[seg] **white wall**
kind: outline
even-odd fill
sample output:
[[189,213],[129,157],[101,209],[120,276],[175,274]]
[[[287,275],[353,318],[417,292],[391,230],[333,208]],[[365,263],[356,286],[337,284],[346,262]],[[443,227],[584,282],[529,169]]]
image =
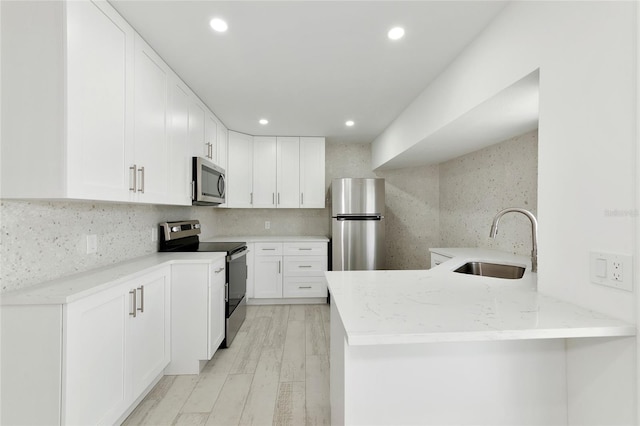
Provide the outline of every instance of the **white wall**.
[[[637,213],[640,203],[636,198],[636,126],[637,114],[636,87],[637,27],[638,23],[637,2],[511,2],[492,23],[407,109],[373,144],[372,163],[377,167],[535,69],[540,68],[539,169],[538,186],[539,254],[538,291],[632,322],[636,323],[636,294],[594,285],[589,280],[589,250],[633,254],[638,267],[635,245]],[[637,424],[638,392],[636,338],[605,343],[606,351],[598,345],[568,345],[569,424],[607,424],[606,419],[614,419],[619,424]],[[611,352],[636,353],[616,360]],[[581,381],[582,377],[598,377],[598,383]],[[637,272],[634,278],[635,292],[640,291]],[[617,366],[613,371],[609,364],[615,359]],[[607,211],[617,211],[617,215],[608,215]]]
[[632,254],[634,250],[634,215],[611,217],[606,214],[607,210],[634,211],[635,143],[635,4],[631,2],[514,2],[453,62],[373,144],[372,157],[373,167],[379,167],[395,155],[490,97],[535,69],[540,67],[540,94],[538,210],[540,226],[538,287],[540,291],[630,321],[635,321],[635,302],[633,294],[594,285],[589,281],[588,252],[594,250]]

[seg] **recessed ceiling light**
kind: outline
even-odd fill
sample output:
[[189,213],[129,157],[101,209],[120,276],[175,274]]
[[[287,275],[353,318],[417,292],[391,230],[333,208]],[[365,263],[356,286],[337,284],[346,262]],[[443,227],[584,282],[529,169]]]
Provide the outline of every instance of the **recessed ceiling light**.
[[388,35],[389,39],[393,40],[397,40],[402,38],[403,37],[405,32],[403,28],[401,27],[395,27],[391,29],[390,29],[388,33]]
[[355,126],[354,125],[355,123],[353,122],[355,121],[349,120],[345,122],[345,125],[349,127]]
[[259,122],[261,125],[265,125],[269,123],[270,122],[266,119],[260,119]]
[[227,23],[223,20],[219,18],[214,18],[210,20],[210,25],[213,30],[217,32],[226,32],[228,28],[228,27]]

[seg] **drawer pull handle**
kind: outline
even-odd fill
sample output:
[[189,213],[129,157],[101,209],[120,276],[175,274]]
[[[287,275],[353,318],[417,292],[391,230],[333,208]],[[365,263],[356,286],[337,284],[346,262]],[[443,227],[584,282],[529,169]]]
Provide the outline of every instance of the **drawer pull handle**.
[[297,288],[302,289],[310,289],[313,287],[309,286],[300,286]]
[[140,292],[140,300],[141,298],[140,308],[138,308],[136,309],[142,313],[144,313],[144,287],[143,285],[138,288],[138,289]]
[[309,251],[313,249],[311,248],[298,248],[298,250],[302,250]]
[[267,251],[274,251],[277,249],[273,248],[263,248],[260,250]]
[[132,311],[128,312],[130,313],[128,314],[134,318],[136,318],[137,305],[136,296],[137,292],[134,288],[134,290],[130,290],[129,293],[130,294],[133,296]]
[[299,265],[299,268],[312,268],[312,265]]

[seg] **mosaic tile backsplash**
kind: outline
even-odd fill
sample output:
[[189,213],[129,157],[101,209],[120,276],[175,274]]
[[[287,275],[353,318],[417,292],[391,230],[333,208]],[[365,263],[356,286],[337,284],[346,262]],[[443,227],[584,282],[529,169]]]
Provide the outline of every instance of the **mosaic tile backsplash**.
[[477,247],[492,248],[523,255],[531,255],[531,224],[524,215],[510,213],[501,218],[497,239],[489,238],[491,223],[496,213],[507,207],[517,207],[526,209],[537,215],[538,137],[536,130],[489,147],[440,164],[440,235],[442,247]]

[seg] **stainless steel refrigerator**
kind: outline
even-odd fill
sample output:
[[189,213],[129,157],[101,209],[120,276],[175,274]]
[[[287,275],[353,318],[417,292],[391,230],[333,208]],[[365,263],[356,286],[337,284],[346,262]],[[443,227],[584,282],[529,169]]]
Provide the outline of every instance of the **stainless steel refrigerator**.
[[357,178],[341,178],[332,180],[332,270],[337,271],[346,270],[370,270],[385,269],[385,224],[384,220],[385,204],[385,179]]

